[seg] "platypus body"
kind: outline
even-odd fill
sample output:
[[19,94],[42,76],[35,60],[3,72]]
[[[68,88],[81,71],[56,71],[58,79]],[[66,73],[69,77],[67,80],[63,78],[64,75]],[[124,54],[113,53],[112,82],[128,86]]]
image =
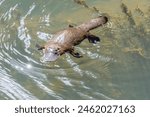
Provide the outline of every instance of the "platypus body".
[[103,24],[107,23],[108,20],[107,17],[103,16],[100,16],[96,18],[89,21],[78,26],[74,27],[70,25],[69,26],[68,28],[59,32],[55,34],[54,35],[51,40],[50,40],[43,46],[41,46],[37,45],[38,49],[39,50],[43,50],[44,55],[43,55],[42,59],[44,62],[49,61],[54,61],[60,56],[67,52],[68,53],[69,53],[75,57],[78,58],[83,57],[80,54],[74,51],[74,46],[75,46],[81,43],[84,39],[88,39],[90,43],[95,43],[101,40],[97,36],[90,34],[90,32],[89,31],[103,25]]

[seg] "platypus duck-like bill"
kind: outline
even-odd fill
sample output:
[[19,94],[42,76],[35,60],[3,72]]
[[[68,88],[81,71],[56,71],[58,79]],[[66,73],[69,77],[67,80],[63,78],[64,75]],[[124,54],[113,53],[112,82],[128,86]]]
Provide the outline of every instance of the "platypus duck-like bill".
[[100,16],[96,18],[82,24],[78,26],[74,27],[70,25],[68,28],[58,32],[55,34],[54,35],[44,46],[37,45],[35,46],[39,49],[37,50],[43,50],[44,56],[43,54],[42,61],[45,62],[50,61],[54,61],[60,56],[66,53],[66,52],[71,54],[73,56],[77,58],[83,57],[77,52],[75,52],[74,47],[75,46],[80,44],[84,39],[88,39],[90,43],[95,43],[101,40],[100,39],[100,38],[96,36],[91,34],[89,31],[99,27],[107,23],[108,22],[108,18],[105,16]]

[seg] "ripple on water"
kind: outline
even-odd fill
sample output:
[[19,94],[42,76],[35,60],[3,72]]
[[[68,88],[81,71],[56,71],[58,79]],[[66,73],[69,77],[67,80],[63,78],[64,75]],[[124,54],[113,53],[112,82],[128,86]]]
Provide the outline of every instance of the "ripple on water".
[[1,92],[0,94],[3,93],[6,95],[5,99],[38,99],[34,96],[27,90],[22,86],[15,81],[11,76],[12,75],[8,75],[8,73],[0,68],[0,78],[1,76],[0,80],[1,78],[0,83],[0,92]]
[[[76,99],[80,97],[80,99],[96,99],[94,95],[89,92],[93,91],[93,90],[89,83],[91,79],[98,79],[100,76],[91,71],[81,66],[86,62],[83,62],[78,59],[73,58],[69,55],[65,55],[60,57],[59,61],[52,63],[41,63],[40,60],[41,53],[37,51],[34,47],[38,40],[42,41],[46,41],[52,38],[52,33],[45,29],[49,28],[53,24],[53,20],[51,20],[52,14],[48,12],[47,15],[37,14],[40,16],[35,16],[33,15],[37,7],[37,3],[32,2],[27,8],[22,15],[21,12],[23,11],[19,11],[22,4],[18,3],[12,6],[5,12],[0,15],[0,20],[4,22],[3,25],[1,22],[0,34],[1,40],[0,38],[0,43],[2,50],[0,53],[0,61],[3,65],[0,69],[0,76],[2,77],[0,83],[0,92],[2,92],[0,96],[2,97],[5,95],[4,99],[72,99]],[[78,48],[83,54],[87,54],[88,58],[93,59],[97,59],[100,55],[96,53],[89,52]],[[45,5],[40,13],[46,13],[46,7]],[[4,3],[4,0],[0,2],[0,5]]]
[[[119,14],[118,16],[115,9],[115,14],[112,13],[113,7],[111,11],[109,11],[108,4],[113,3],[119,7],[120,3],[113,0],[102,2],[99,0],[95,0],[95,2],[87,1],[88,8],[86,8],[74,3],[72,0],[69,1],[65,0],[50,0],[36,1],[16,0],[12,1],[4,0],[0,0],[0,74],[0,99],[119,99],[128,97],[131,98],[134,90],[135,95],[141,94],[139,97],[150,96],[146,94],[144,96],[145,89],[149,89],[148,85],[141,85],[139,81],[136,85],[132,79],[136,77],[132,74],[138,73],[133,69],[140,71],[139,73],[143,73],[144,79],[135,79],[140,81],[144,84],[149,83],[148,80],[149,72],[144,72],[149,70],[149,40],[149,20],[147,16],[146,24],[142,23],[136,26],[129,26],[128,18]],[[66,54],[60,57],[56,62],[43,63],[39,60],[42,55],[42,51],[37,51],[35,47],[36,43],[43,45],[48,39],[52,39],[52,32],[66,28],[70,23],[75,25],[81,22],[91,18],[96,15],[93,10],[93,4],[96,10],[102,12],[104,8],[105,12],[109,12],[111,20],[110,26],[103,27],[93,31],[92,33],[102,37],[102,42],[95,45],[89,44],[86,40],[76,48],[83,56],[82,58],[78,59]],[[144,11],[141,16],[145,17]],[[142,64],[138,64],[140,60]],[[143,59],[137,60],[141,57]],[[82,17],[84,13],[85,17]],[[138,96],[133,98],[139,98]],[[137,88],[139,89],[137,93]]]

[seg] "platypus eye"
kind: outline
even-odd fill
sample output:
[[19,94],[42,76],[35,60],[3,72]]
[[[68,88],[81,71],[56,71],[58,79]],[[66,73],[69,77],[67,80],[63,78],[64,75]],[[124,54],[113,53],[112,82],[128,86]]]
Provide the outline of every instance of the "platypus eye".
[[56,52],[53,54],[57,55],[59,53]]

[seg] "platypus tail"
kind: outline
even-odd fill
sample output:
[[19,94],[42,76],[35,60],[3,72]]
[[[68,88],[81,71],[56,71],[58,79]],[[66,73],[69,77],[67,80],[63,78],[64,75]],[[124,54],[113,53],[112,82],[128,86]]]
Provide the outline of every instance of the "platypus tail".
[[78,26],[76,27],[79,28],[80,28],[85,31],[89,31],[103,25],[107,23],[108,22],[108,18],[105,16],[100,16],[96,18],[89,21]]
[[46,48],[42,46],[41,46],[38,44],[36,44],[36,48],[39,50],[42,50]]

